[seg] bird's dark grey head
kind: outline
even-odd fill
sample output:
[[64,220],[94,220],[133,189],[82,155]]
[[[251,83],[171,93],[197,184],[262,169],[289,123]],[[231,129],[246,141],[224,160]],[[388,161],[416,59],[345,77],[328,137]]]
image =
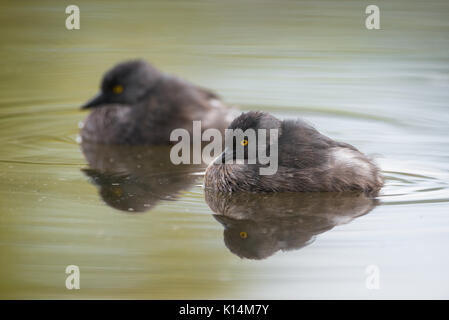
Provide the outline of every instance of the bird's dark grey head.
[[232,121],[228,129],[240,129],[244,131],[248,129],[258,130],[259,129],[276,129],[281,130],[281,121],[268,113],[259,111],[248,111],[250,112],[243,113]]
[[[227,130],[225,139],[226,147],[223,153],[215,160],[215,164],[219,164],[228,163],[232,160],[241,159],[247,160],[252,159],[261,152],[268,155],[272,141],[270,134],[277,129],[277,136],[275,141],[277,144],[277,139],[282,135],[282,121],[267,113],[258,111],[250,111],[243,114],[233,120]],[[265,142],[259,140],[261,136],[259,132],[263,129],[265,136]],[[242,146],[244,149],[239,157],[238,150]],[[253,138],[251,138],[251,132],[253,132]]]
[[82,106],[83,109],[98,107],[105,105],[115,104],[124,105],[131,105],[137,103],[148,94],[151,89],[155,86],[160,79],[162,75],[158,70],[149,64],[142,60],[133,60],[121,63],[115,66],[104,74],[101,86],[101,91],[92,99]]

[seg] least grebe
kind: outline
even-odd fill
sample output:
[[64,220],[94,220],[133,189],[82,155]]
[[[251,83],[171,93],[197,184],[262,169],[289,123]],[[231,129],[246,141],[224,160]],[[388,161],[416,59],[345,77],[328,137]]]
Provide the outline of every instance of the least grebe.
[[347,192],[343,193],[331,192],[319,193],[315,192],[305,193],[266,193],[260,194],[239,192],[233,193],[223,193],[205,189],[205,199],[211,210],[215,212],[214,218],[224,226],[224,243],[231,252],[242,258],[253,259],[264,259],[279,251],[298,250],[312,243],[317,235],[330,230],[335,226],[347,223],[360,216],[367,214],[377,205],[378,201],[361,192]]
[[[384,184],[378,168],[371,160],[354,147],[346,143],[338,142],[320,133],[310,125],[301,120],[286,120],[282,121],[265,112],[252,111],[242,114],[231,122],[229,128],[245,130],[250,129],[277,129],[278,133],[277,147],[278,153],[278,167],[276,173],[269,175],[260,175],[260,168],[265,166],[259,163],[249,164],[246,158],[248,154],[247,150],[250,146],[246,139],[245,151],[241,160],[236,155],[235,139],[233,148],[227,147],[223,153],[212,163],[207,167],[204,183],[205,187],[224,192],[246,191],[251,192],[302,192],[325,191],[335,192],[355,190],[359,190],[375,195]],[[232,159],[234,163],[224,163],[224,159]],[[259,143],[255,144],[259,149]]]
[[174,129],[183,128],[191,132],[193,120],[201,120],[202,129],[215,128],[223,131],[229,124],[232,119],[233,109],[224,104],[217,94],[173,76],[164,73],[142,60],[133,60],[116,65],[104,75],[99,94],[82,106],[82,109],[93,109],[82,125],[81,140],[109,144],[149,145],[170,143],[170,134]]

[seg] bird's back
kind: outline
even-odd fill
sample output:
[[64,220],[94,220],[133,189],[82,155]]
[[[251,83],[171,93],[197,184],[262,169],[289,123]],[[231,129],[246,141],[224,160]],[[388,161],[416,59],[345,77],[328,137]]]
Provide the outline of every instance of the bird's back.
[[361,190],[378,190],[383,186],[383,181],[380,175],[380,171],[374,162],[350,144],[339,142],[332,139],[322,134],[310,125],[301,120],[288,120],[283,122],[281,138],[279,140],[279,164],[282,174],[287,175],[291,174],[295,177],[299,188],[301,184],[305,184],[310,188],[315,185],[317,190],[322,189],[326,191]]
[[191,135],[193,128],[193,121],[201,121],[202,130],[213,128],[224,131],[232,120],[231,114],[233,109],[224,104],[216,94],[211,91],[198,87],[186,81],[173,76],[166,76],[157,89],[156,93],[143,102],[140,127],[143,135],[148,136],[148,140],[155,140],[150,137],[156,135],[158,140],[167,142],[172,131],[179,128],[186,129]]

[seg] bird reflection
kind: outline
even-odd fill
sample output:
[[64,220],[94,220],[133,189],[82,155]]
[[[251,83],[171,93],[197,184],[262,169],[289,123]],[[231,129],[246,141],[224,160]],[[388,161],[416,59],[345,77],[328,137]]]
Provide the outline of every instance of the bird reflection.
[[175,200],[180,192],[188,189],[197,182],[199,172],[204,171],[204,165],[174,165],[170,160],[170,147],[166,146],[143,147],[135,146],[121,146],[105,145],[83,142],[80,147],[90,167],[82,170],[90,179],[92,183],[98,187],[101,198],[110,206],[116,209],[129,212],[144,212],[150,210],[161,200]]
[[224,226],[224,243],[230,251],[241,258],[256,259],[265,259],[279,251],[297,250],[313,242],[315,236],[329,230],[338,225],[346,223],[371,211],[377,205],[377,200],[368,197],[362,193],[295,193],[257,194],[241,193],[225,194],[205,189],[206,202],[215,213],[214,218]]

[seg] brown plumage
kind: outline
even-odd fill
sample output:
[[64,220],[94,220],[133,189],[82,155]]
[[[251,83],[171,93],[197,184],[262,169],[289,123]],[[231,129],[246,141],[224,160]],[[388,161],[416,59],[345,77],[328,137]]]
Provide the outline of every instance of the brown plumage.
[[272,175],[261,175],[259,169],[264,165],[258,164],[248,164],[246,158],[244,163],[227,164],[217,160],[233,157],[236,161],[235,147],[232,155],[226,154],[227,151],[206,169],[204,187],[223,192],[245,191],[250,192],[298,192],[321,191],[351,191],[358,190],[375,195],[384,184],[378,168],[372,161],[354,147],[346,143],[337,142],[323,135],[302,120],[289,120],[281,121],[268,113],[250,111],[236,118],[231,124],[229,128],[242,130],[275,128],[279,130],[278,149],[278,171]]
[[93,109],[82,125],[81,136],[84,141],[111,144],[144,145],[170,144],[170,134],[174,129],[183,128],[192,133],[192,120],[202,120],[202,129],[215,128],[223,131],[232,120],[233,109],[224,104],[216,94],[206,89],[201,88],[179,78],[163,73],[142,60],[134,60],[119,64],[107,72],[103,79],[100,93],[81,108],[86,109]]

